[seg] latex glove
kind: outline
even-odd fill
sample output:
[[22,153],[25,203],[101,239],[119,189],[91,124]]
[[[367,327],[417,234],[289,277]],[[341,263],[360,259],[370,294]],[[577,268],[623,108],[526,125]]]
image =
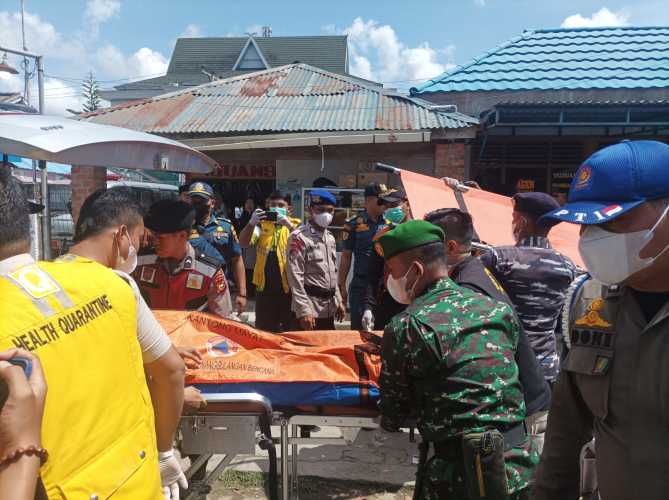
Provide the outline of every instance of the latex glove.
[[374,318],[371,310],[367,309],[365,309],[362,316],[361,320],[362,326],[365,331],[372,331],[374,323]]
[[253,226],[257,226],[261,221],[265,219],[265,211],[259,208],[252,213],[249,223]]
[[288,216],[286,215],[278,215],[277,222],[278,225],[286,226],[289,230],[293,230],[293,226]]
[[188,489],[188,483],[185,475],[178,460],[174,455],[174,450],[170,450],[166,452],[159,452],[159,465],[163,495],[165,500],[179,500],[179,485],[184,489]]

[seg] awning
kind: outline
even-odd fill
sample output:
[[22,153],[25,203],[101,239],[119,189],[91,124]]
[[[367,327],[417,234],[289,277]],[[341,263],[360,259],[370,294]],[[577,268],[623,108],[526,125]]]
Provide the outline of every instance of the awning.
[[0,152],[33,159],[72,165],[116,167],[120,168],[158,170],[192,173],[209,173],[217,164],[213,159],[181,143],[155,135],[118,127],[79,121],[62,117],[43,115],[21,114],[0,114]]
[[[477,189],[470,189],[461,195],[468,211],[472,216],[475,228],[481,240],[489,245],[496,246],[514,244],[511,230],[513,209],[511,198],[486,191]],[[410,203],[412,215],[416,219],[422,219],[425,214],[433,210],[450,207],[459,208],[459,204],[454,191],[450,188],[440,179],[419,174],[406,170],[401,170],[400,174],[403,185]],[[583,268],[583,263],[578,250],[579,226],[571,224],[561,223],[552,229],[549,236],[550,242],[555,249],[571,258],[573,262]]]

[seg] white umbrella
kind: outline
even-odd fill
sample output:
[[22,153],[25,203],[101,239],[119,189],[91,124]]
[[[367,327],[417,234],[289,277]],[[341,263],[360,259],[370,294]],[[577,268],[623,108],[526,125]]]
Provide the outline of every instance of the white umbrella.
[[48,259],[50,251],[50,217],[48,201],[48,183],[45,161],[74,165],[116,167],[120,168],[157,170],[196,173],[208,173],[218,164],[211,158],[181,143],[158,136],[119,127],[79,121],[58,116],[18,113],[0,114],[0,152],[41,161],[41,195],[45,208],[42,216],[47,222],[37,231],[41,238],[40,248],[44,257]]
[[118,127],[74,120],[63,117],[31,114],[0,114],[0,152],[34,159],[73,165],[100,166],[136,169],[162,170],[192,173],[208,173],[218,164],[211,158],[181,143],[155,135]]

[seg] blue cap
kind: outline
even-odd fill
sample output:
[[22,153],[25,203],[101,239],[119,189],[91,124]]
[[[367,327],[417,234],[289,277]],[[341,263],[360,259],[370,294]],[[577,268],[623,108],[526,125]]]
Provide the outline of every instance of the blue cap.
[[336,205],[337,203],[335,196],[330,192],[324,189],[314,189],[309,192],[310,205],[323,205],[325,204]]
[[579,168],[571,184],[567,204],[543,216],[551,219],[578,224],[602,224],[608,222],[647,201],[669,196],[669,146],[660,142],[647,140],[627,141],[601,149],[589,157]]
[[197,181],[191,184],[187,193],[191,196],[195,195],[207,198],[214,198],[214,190],[209,184]]

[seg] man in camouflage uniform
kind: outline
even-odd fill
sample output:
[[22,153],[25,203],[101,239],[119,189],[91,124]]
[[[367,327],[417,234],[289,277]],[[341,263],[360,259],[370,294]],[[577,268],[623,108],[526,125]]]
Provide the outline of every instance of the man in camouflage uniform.
[[545,379],[551,384],[555,381],[559,371],[559,358],[556,342],[556,329],[567,289],[578,273],[572,261],[552,248],[547,236],[554,223],[549,221],[538,221],[541,216],[559,207],[556,201],[547,193],[531,192],[516,194],[513,198],[514,204],[512,230],[517,245],[497,247],[481,256],[481,260],[497,279],[510,297],[536,356],[543,370]]
[[[592,278],[580,279],[570,292],[573,298],[569,303],[568,334],[570,349],[554,389],[544,452],[538,472],[534,497],[538,500],[558,500],[576,498],[611,500],[663,500],[669,497],[669,300],[669,146],[657,141],[624,141],[594,153],[579,168],[572,183],[567,204],[548,215],[553,219],[581,225],[579,251]],[[582,448],[594,436],[598,492],[591,493],[593,483],[579,478],[578,461]]]
[[[425,219],[442,228],[446,236],[446,249],[449,268],[449,276],[456,284],[487,296],[497,301],[505,303],[515,309],[510,298],[492,274],[472,252],[472,242],[475,232],[471,215],[456,208],[444,208],[426,214]],[[525,332],[521,327],[515,359],[519,369],[519,376],[524,392],[528,429],[540,453],[542,449],[545,429],[535,435],[531,426],[537,418],[544,420],[550,405],[551,391],[545,379]]]
[[[421,462],[417,476],[415,498],[455,500],[473,498],[472,477],[478,477],[477,495],[493,500],[525,498],[539,456],[524,430],[525,409],[522,390],[514,357],[519,335],[519,326],[510,307],[455,285],[449,278],[442,230],[426,221],[409,221],[382,235],[378,243],[390,270],[387,287],[398,302],[409,304],[405,311],[394,317],[385,329],[382,348],[382,368],[379,382],[381,394],[380,406],[382,429],[396,432],[414,409],[417,413],[417,425],[423,440]],[[496,448],[499,467],[494,474],[485,476],[487,457],[478,462],[478,476],[472,462],[465,459],[464,447],[474,433],[501,434],[505,442]],[[493,485],[502,485],[500,494],[486,496],[485,491],[491,492]],[[435,450],[426,461],[428,448]]]

